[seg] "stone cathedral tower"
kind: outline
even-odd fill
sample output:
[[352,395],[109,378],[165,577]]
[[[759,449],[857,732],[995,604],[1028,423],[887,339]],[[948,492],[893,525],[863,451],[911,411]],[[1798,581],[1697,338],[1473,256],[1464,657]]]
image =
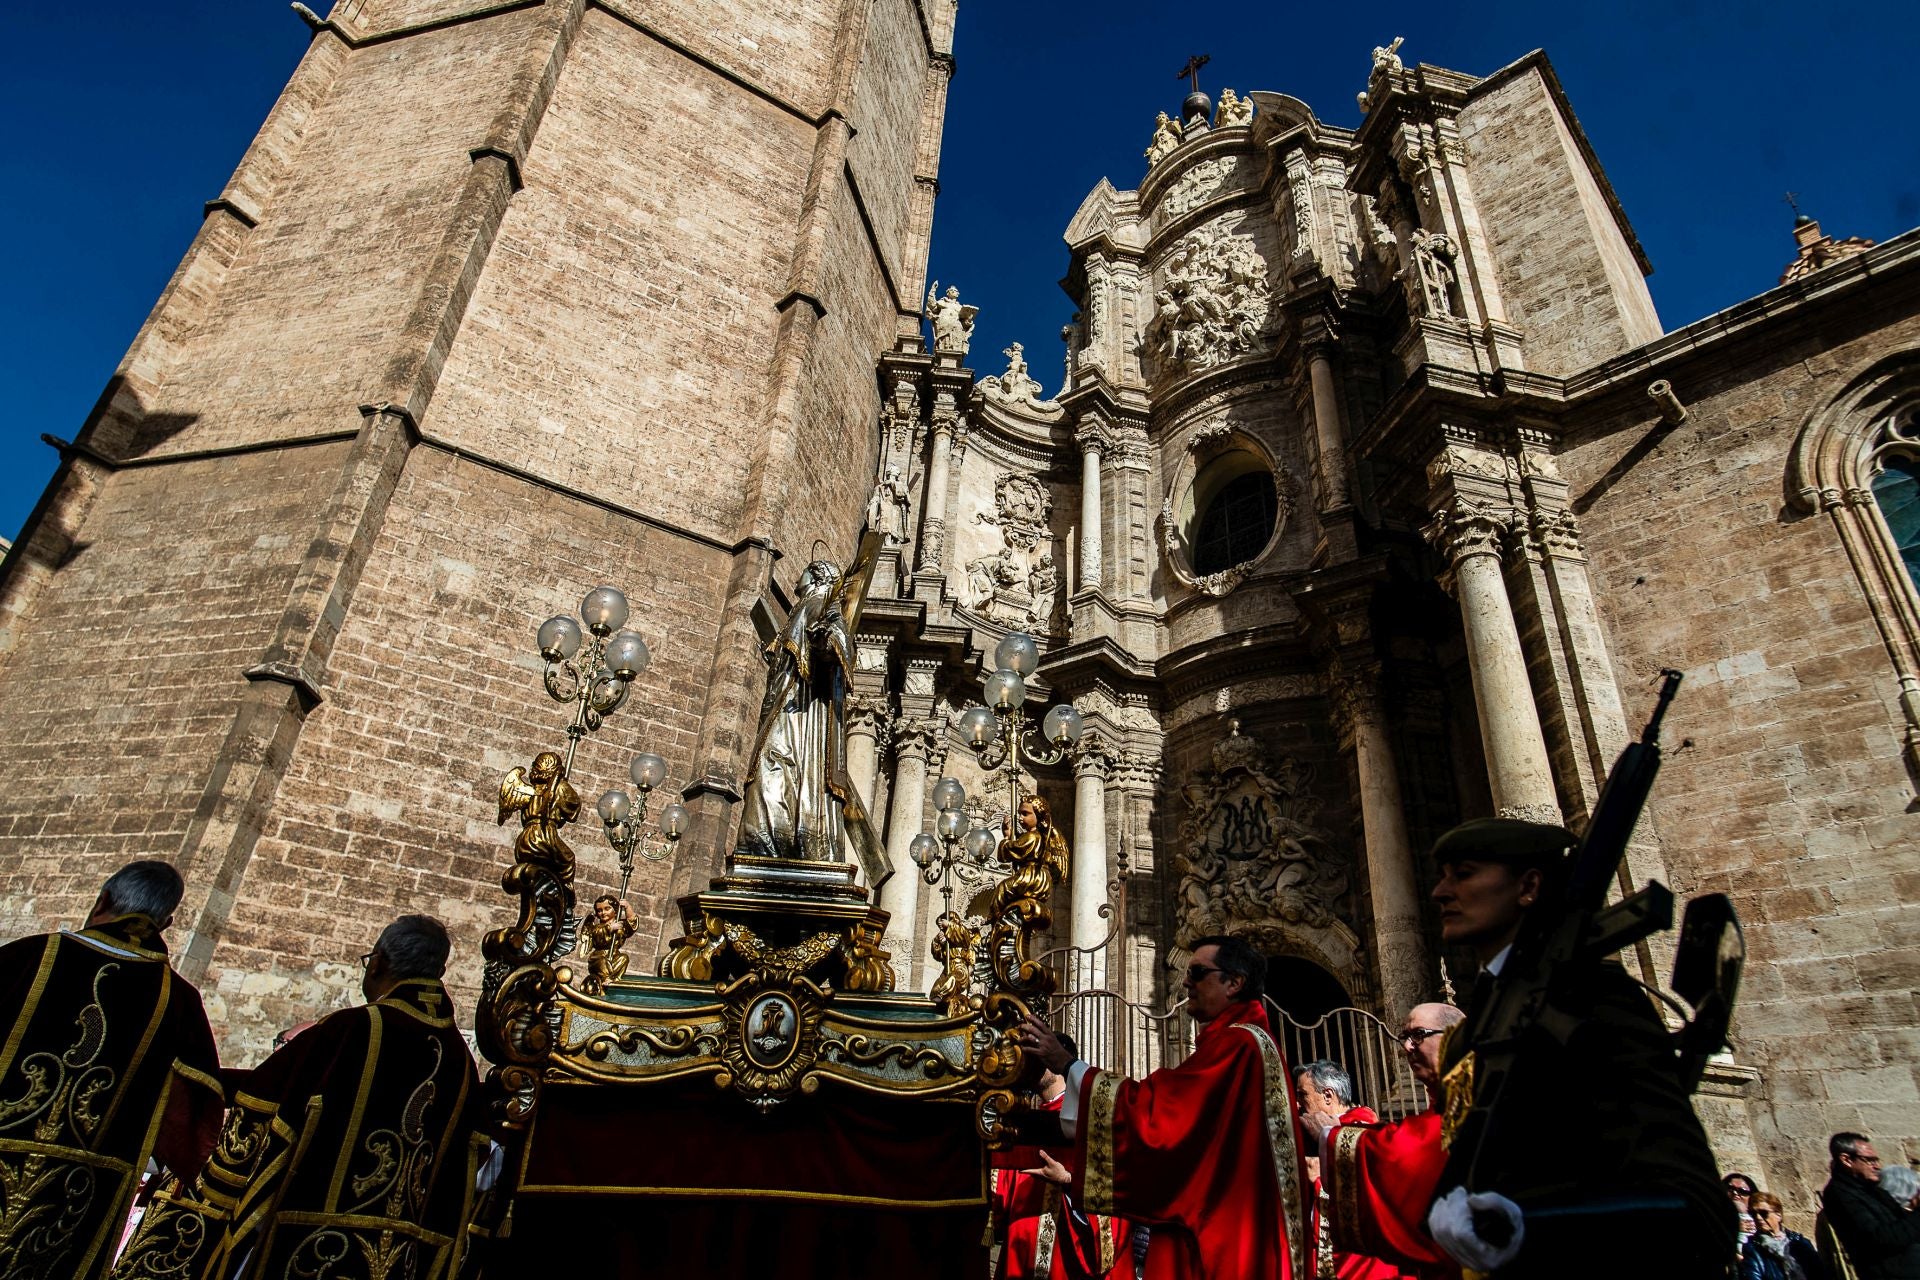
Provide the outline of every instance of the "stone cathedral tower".
[[[753,617],[782,553],[849,552],[875,460],[875,354],[917,330],[953,32],[954,0],[654,0],[341,0],[324,20],[295,5],[312,27],[311,46],[61,465],[5,567],[0,598],[0,743],[24,767],[0,808],[0,896],[8,936],[81,915],[105,869],[132,855],[176,859],[191,886],[173,940],[237,1060],[257,1056],[275,1030],[356,986],[353,959],[396,912],[427,910],[455,929],[455,976],[476,985],[478,935],[499,909],[491,791],[504,768],[557,739],[564,715],[540,693],[533,628],[603,580],[626,588],[655,659],[628,705],[582,752],[582,791],[621,778],[633,750],[663,753],[699,822],[671,875],[703,884],[724,839],[762,682]],[[670,886],[667,869],[636,881],[635,907],[660,921]]]

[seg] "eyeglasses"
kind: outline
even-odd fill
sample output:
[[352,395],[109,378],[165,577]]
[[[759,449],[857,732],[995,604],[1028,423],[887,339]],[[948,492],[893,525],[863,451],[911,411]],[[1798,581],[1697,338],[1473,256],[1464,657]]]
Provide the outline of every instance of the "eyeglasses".
[[1751,1187],[1743,1187],[1736,1184],[1727,1184],[1726,1189],[1727,1194],[1733,1198],[1747,1198],[1755,1194],[1755,1189]]
[[1876,1155],[1869,1156],[1843,1152],[1840,1158],[1870,1166],[1880,1166],[1882,1162],[1881,1158]]
[[1780,1216],[1779,1211],[1765,1208],[1757,1208],[1752,1211],[1752,1215],[1756,1218],[1771,1218]]
[[1204,980],[1208,974],[1225,974],[1224,970],[1199,964],[1189,965],[1186,971],[1187,982],[1196,984]]
[[1397,1038],[1399,1043],[1406,1047],[1416,1047],[1428,1039],[1446,1034],[1444,1029],[1421,1028],[1412,1028],[1403,1031]]
[[366,969],[370,967],[370,963],[376,952],[371,950],[359,956],[359,962],[362,968]]

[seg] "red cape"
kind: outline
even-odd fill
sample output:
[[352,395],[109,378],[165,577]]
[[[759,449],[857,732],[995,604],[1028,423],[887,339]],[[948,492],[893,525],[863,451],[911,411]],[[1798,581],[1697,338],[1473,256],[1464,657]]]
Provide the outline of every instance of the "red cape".
[[1185,1061],[1136,1081],[1094,1069],[1085,1072],[1078,1101],[1077,1134],[1082,1163],[1075,1173],[1074,1192],[1090,1211],[1118,1213],[1151,1224],[1145,1280],[1304,1280],[1313,1273],[1310,1257],[1295,1261],[1289,1250],[1309,1240],[1302,1210],[1303,1171],[1292,1100],[1291,1078],[1259,1001],[1232,1004],[1199,1033],[1194,1052]]
[[1333,1244],[1337,1249],[1388,1261],[1426,1280],[1459,1277],[1459,1269],[1426,1232],[1426,1218],[1447,1159],[1440,1142],[1441,1114],[1432,1109],[1396,1123],[1377,1126],[1350,1125],[1333,1129],[1327,1136],[1322,1157],[1322,1176],[1329,1194]]
[[[1311,1218],[1314,1242],[1319,1254],[1318,1263],[1331,1266],[1331,1274],[1339,1280],[1401,1280],[1402,1269],[1394,1263],[1362,1254],[1335,1250],[1330,1242],[1331,1225],[1321,1179],[1313,1183]],[[1352,1125],[1373,1126],[1379,1123],[1378,1115],[1368,1106],[1354,1106],[1339,1116],[1336,1126]]]

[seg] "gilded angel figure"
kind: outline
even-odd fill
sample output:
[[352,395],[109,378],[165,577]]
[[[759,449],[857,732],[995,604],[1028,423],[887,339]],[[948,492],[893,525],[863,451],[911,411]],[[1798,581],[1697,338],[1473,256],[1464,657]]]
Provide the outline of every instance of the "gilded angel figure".
[[583,926],[583,953],[588,964],[587,990],[596,993],[603,991],[607,984],[622,979],[628,970],[628,958],[622,948],[638,927],[638,921],[630,907],[610,894],[603,894],[596,898]]
[[563,762],[558,752],[539,752],[528,769],[516,766],[500,783],[498,822],[503,824],[511,814],[519,813],[523,826],[512,847],[517,861],[544,862],[570,877],[575,855],[560,833],[562,827],[578,816],[581,798],[565,777]]
[[1046,904],[1056,885],[1069,874],[1069,849],[1064,837],[1054,825],[1047,802],[1038,796],[1028,796],[1021,799],[1016,818],[1018,831],[1001,842],[997,854],[1002,861],[1014,869],[996,891],[995,910],[996,917],[1020,899],[1031,898]]

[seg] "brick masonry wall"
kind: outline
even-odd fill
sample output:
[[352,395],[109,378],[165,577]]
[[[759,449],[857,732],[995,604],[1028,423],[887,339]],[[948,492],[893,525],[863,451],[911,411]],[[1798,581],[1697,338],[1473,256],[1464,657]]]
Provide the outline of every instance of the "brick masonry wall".
[[1844,331],[1803,326],[1736,364],[1676,363],[1669,375],[1691,411],[1688,421],[1651,444],[1648,413],[1637,405],[1620,411],[1562,457],[1592,560],[1595,588],[1621,688],[1637,718],[1655,670],[1670,664],[1688,673],[1662,737],[1670,752],[1651,807],[1677,893],[1729,892],[1745,925],[1749,956],[1735,1031],[1736,1060],[1761,1069],[1762,1081],[1749,1106],[1761,1164],[1752,1174],[1802,1205],[1824,1180],[1826,1135],[1844,1127],[1874,1133],[1888,1159],[1920,1159],[1920,828],[1913,781],[1900,760],[1900,715],[1890,661],[1830,519],[1786,508],[1787,457],[1802,423],[1872,357],[1920,339],[1920,320],[1907,312],[1887,317],[1856,308]]
[[766,370],[813,138],[812,128],[602,12],[588,12],[524,170],[526,187],[515,196],[423,429],[456,445],[724,540],[737,536],[749,463],[764,434]]
[[[544,617],[573,610],[587,590],[604,581],[625,588],[654,659],[622,707],[580,749],[573,777],[584,811],[570,831],[582,900],[618,886],[616,861],[590,808],[602,789],[626,782],[626,765],[637,750],[654,750],[669,761],[669,786],[684,785],[691,772],[701,697],[729,557],[430,448],[416,448],[408,463],[335,653],[327,699],[308,718],[208,975],[210,1006],[228,1056],[258,1057],[277,1029],[308,1015],[316,1003],[343,1005],[358,991],[357,957],[394,915],[421,910],[445,921],[457,942],[448,977],[466,1026],[479,988],[479,936],[508,919],[510,902],[498,887],[519,822],[495,823],[499,778],[543,749],[564,750],[569,710],[545,695],[532,636]],[[628,950],[642,967],[664,911],[665,866],[641,863],[629,900],[643,923]]]
[[1495,256],[1497,278],[1509,322],[1523,331],[1527,368],[1564,377],[1658,336],[1660,329],[1644,280],[1624,238],[1539,71],[1528,67],[1491,88],[1477,89],[1458,119],[1478,208]]
[[200,799],[209,760],[225,738],[246,668],[259,660],[307,546],[302,524],[327,495],[345,447],[324,445],[230,459],[122,471],[108,478],[79,531],[78,548],[42,594],[17,646],[0,665],[0,743],[22,767],[0,803],[0,936],[10,938],[83,917],[105,876],[129,859],[174,856]]
[[397,345],[473,162],[467,153],[484,140],[504,85],[517,63],[533,19],[524,11],[357,50],[351,55],[325,101],[314,111],[284,190],[247,238],[198,331],[180,344],[171,374],[148,406],[153,414],[193,416],[191,424],[149,447],[156,454],[358,428],[358,405],[381,398],[389,366],[401,353]]

